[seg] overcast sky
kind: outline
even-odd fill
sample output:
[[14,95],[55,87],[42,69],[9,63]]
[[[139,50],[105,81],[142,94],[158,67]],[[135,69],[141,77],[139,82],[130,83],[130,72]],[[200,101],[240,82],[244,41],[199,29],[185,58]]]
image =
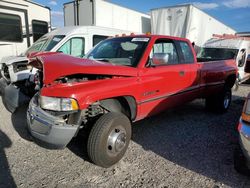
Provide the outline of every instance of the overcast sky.
[[[179,4],[192,3],[199,7],[212,16],[221,21],[225,24],[231,27],[237,31],[250,31],[250,0],[215,0],[207,1],[209,0],[197,1],[175,0],[109,0],[109,1],[117,4],[123,6],[145,13],[149,13],[151,8],[157,8],[166,6],[170,6]],[[52,17],[52,27],[62,27],[64,23],[63,18],[63,4],[71,1],[67,0],[33,0],[36,2],[42,4],[51,8],[52,12],[51,11]]]

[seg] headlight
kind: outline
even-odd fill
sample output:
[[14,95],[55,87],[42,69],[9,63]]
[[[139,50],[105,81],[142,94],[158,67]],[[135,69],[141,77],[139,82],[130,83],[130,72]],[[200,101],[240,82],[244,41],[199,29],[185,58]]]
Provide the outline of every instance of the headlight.
[[40,104],[41,108],[54,111],[69,111],[78,110],[79,108],[76,100],[71,98],[62,98],[50,97],[40,96]]
[[248,99],[250,98],[246,99],[243,110],[242,115],[242,120],[249,122],[250,122],[250,99]]

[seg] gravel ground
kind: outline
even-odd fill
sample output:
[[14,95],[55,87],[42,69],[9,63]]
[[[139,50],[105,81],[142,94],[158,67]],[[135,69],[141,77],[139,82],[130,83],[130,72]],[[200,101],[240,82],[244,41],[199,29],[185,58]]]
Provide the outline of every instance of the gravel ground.
[[204,101],[198,100],[173,110],[170,110],[159,115],[139,122],[134,124],[132,140],[127,152],[122,160],[116,165],[110,168],[106,169],[98,167],[90,163],[84,151],[85,147],[80,136],[72,141],[66,149],[60,150],[50,150],[39,146],[33,142],[26,129],[25,108],[19,109],[14,115],[7,112],[0,101],[0,187],[97,187],[209,187],[213,188],[222,187],[250,187],[250,178],[240,175],[234,170],[233,163],[233,151],[237,144],[237,136],[236,127],[243,106],[244,98],[250,90],[250,86],[242,86],[238,91],[234,93],[232,105],[228,113],[221,115],[206,112],[204,109]]

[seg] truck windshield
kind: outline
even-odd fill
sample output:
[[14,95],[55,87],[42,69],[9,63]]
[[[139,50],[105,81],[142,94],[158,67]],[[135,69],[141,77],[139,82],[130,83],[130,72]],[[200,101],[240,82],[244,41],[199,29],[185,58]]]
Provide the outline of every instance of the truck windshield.
[[42,37],[38,40],[29,48],[28,49],[25,53],[26,56],[28,53],[35,52],[45,51],[49,51],[65,37],[65,35],[56,35],[54,36],[46,36]]
[[123,37],[121,38],[114,38],[105,40],[101,42],[85,56],[89,59],[94,59],[96,60],[108,62],[114,64],[127,66],[136,67],[139,62],[144,51],[147,45],[150,38],[140,37]]
[[235,59],[238,53],[238,49],[221,48],[201,48],[198,54],[197,53],[197,58],[202,59],[206,59],[211,61],[212,60],[220,60],[231,59]]

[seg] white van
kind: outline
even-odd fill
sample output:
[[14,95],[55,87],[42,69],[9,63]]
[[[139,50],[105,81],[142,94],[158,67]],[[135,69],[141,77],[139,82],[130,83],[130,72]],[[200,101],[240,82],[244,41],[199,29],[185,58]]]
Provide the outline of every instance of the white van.
[[82,57],[93,47],[101,41],[111,36],[119,35],[124,34],[130,34],[130,31],[125,31],[121,30],[102,27],[92,26],[71,26],[55,30],[43,36],[22,54],[19,56],[15,56],[3,58],[0,64],[0,93],[5,94],[8,88],[8,94],[12,94],[13,98],[16,98],[21,101],[16,101],[12,102],[15,103],[10,111],[14,111],[16,106],[20,106],[20,104],[33,95],[34,88],[30,90],[34,83],[34,76],[37,71],[33,68],[31,71],[28,66],[28,60],[26,56],[30,53],[45,51],[56,52],[60,52],[77,57]]
[[200,50],[197,55],[198,58],[211,58],[215,60],[228,59],[235,59],[238,67],[238,80],[239,82],[243,82],[249,78],[250,73],[247,67],[248,62],[247,59],[250,53],[250,38],[238,37],[225,37],[221,36],[220,38],[213,38],[207,41]]

